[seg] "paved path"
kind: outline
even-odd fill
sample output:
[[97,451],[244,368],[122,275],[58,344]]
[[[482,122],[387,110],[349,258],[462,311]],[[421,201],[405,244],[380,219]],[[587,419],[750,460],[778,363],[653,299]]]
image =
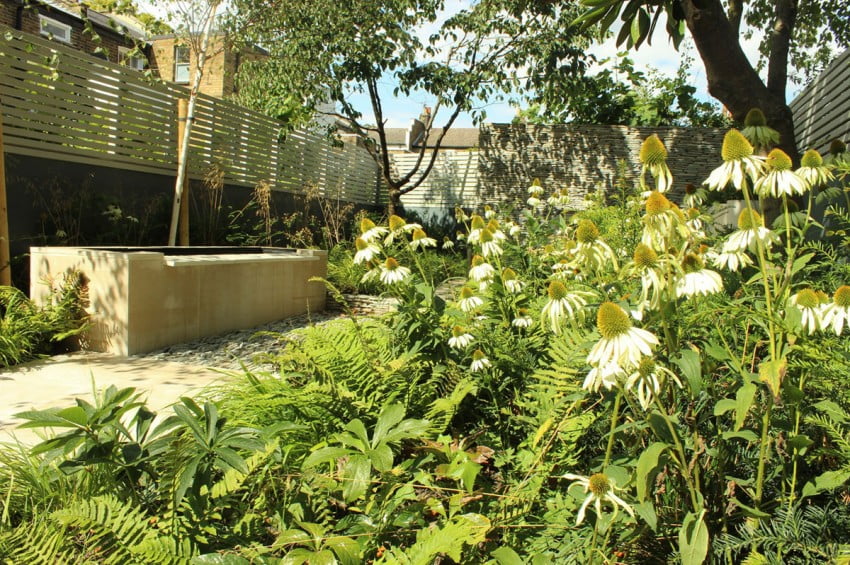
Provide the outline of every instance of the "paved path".
[[84,352],[51,357],[0,371],[0,443],[17,438],[27,444],[38,440],[39,430],[16,430],[15,426],[22,422],[12,416],[16,413],[33,409],[43,409],[56,406],[65,408],[74,405],[74,398],[79,397],[92,401],[92,380],[98,390],[113,385],[119,388],[132,387],[147,395],[149,408],[157,412],[177,401],[180,396],[196,394],[211,384],[224,381],[226,376],[209,368],[146,358],[123,358],[101,353]]

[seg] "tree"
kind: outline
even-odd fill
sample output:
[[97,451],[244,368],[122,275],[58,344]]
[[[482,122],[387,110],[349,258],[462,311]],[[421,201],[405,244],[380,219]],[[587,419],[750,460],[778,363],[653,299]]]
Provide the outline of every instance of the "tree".
[[[308,107],[314,108],[329,100],[337,103],[338,117],[362,138],[378,166],[387,189],[389,213],[395,213],[401,207],[401,197],[421,185],[434,165],[441,143],[461,112],[471,111],[475,120],[483,119],[487,112],[476,104],[508,93],[519,81],[519,71],[542,38],[537,33],[555,29],[552,20],[570,21],[578,13],[554,10],[544,2],[539,10],[520,9],[510,0],[482,1],[443,19],[443,0],[355,0],[343,3],[333,0],[279,0],[271,4],[262,0],[235,0],[236,20],[257,22],[243,40],[264,46],[270,53],[266,76],[280,82],[282,92],[298,93]],[[387,150],[386,121],[380,84],[391,80],[397,96],[426,96],[433,100],[432,116],[423,135],[434,143],[422,143],[415,166],[403,175],[394,170]],[[348,98],[353,91],[367,93],[371,108],[355,108]],[[582,39],[564,34],[550,38],[562,45]],[[437,29],[429,38],[420,38],[426,25]],[[577,60],[583,57],[581,49],[575,50]]]
[[[677,49],[688,29],[706,69],[709,93],[724,104],[735,120],[742,121],[751,108],[761,108],[769,124],[780,133],[780,147],[797,162],[799,154],[795,140],[792,114],[786,100],[786,86],[790,70],[800,72],[803,78],[811,77],[830,60],[833,45],[847,47],[850,42],[850,3],[843,0],[694,0],[583,0],[588,10],[575,22],[586,28],[597,26],[603,32],[607,32],[618,18],[623,22],[617,43],[634,49],[651,39],[662,16],[666,16],[666,31]],[[760,62],[755,66],[750,63],[742,48],[742,40],[750,36],[759,37]],[[767,80],[762,80],[757,71],[766,66]]]

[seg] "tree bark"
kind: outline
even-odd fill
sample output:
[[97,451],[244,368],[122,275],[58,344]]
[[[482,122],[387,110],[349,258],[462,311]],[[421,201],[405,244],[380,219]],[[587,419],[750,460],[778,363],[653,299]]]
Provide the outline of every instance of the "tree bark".
[[[754,108],[760,108],[766,116],[769,125],[780,133],[779,147],[791,157],[795,164],[799,162],[799,153],[796,143],[792,113],[785,99],[785,79],[787,75],[787,55],[795,22],[796,0],[777,0],[777,27],[782,29],[772,37],[772,52],[776,52],[774,76],[769,88],[761,79],[740,47],[739,36],[734,24],[727,18],[721,0],[681,0],[686,23],[706,69],[709,93],[725,105],[736,121],[743,121],[748,111]],[[781,88],[776,82],[781,80]]]

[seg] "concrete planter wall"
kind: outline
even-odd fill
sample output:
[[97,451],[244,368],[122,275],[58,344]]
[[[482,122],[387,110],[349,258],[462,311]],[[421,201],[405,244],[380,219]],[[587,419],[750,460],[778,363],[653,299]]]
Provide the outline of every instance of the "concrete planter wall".
[[327,272],[327,252],[319,250],[296,250],[273,248],[192,249],[188,248],[95,248],[35,247],[31,250],[31,296],[37,303],[46,301],[48,290],[39,280],[54,278],[72,270],[80,271],[87,281],[89,306],[92,327],[83,338],[84,348],[127,356],[236,329],[243,329],[311,311],[322,311],[325,306],[325,287],[321,282],[308,282],[314,276],[325,277]]

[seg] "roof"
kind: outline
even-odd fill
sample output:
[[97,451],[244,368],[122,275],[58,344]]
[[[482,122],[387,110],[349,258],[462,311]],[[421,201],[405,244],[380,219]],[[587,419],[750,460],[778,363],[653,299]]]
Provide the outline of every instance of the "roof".
[[[466,149],[478,146],[479,132],[479,128],[452,128],[447,131],[439,147],[447,149]],[[436,143],[444,128],[433,128],[429,133],[427,147],[433,147]],[[421,140],[416,139],[413,144],[415,146],[421,146]]]
[[145,36],[144,30],[138,21],[130,17],[109,13],[102,13],[92,9],[75,0],[37,0],[42,4],[58,11],[64,13],[82,21],[88,19],[92,24],[119,34],[128,36],[134,39],[143,40]]
[[[385,128],[385,134],[388,146],[407,146],[407,138],[408,128]],[[378,142],[378,133],[374,131],[369,131],[368,137]]]

